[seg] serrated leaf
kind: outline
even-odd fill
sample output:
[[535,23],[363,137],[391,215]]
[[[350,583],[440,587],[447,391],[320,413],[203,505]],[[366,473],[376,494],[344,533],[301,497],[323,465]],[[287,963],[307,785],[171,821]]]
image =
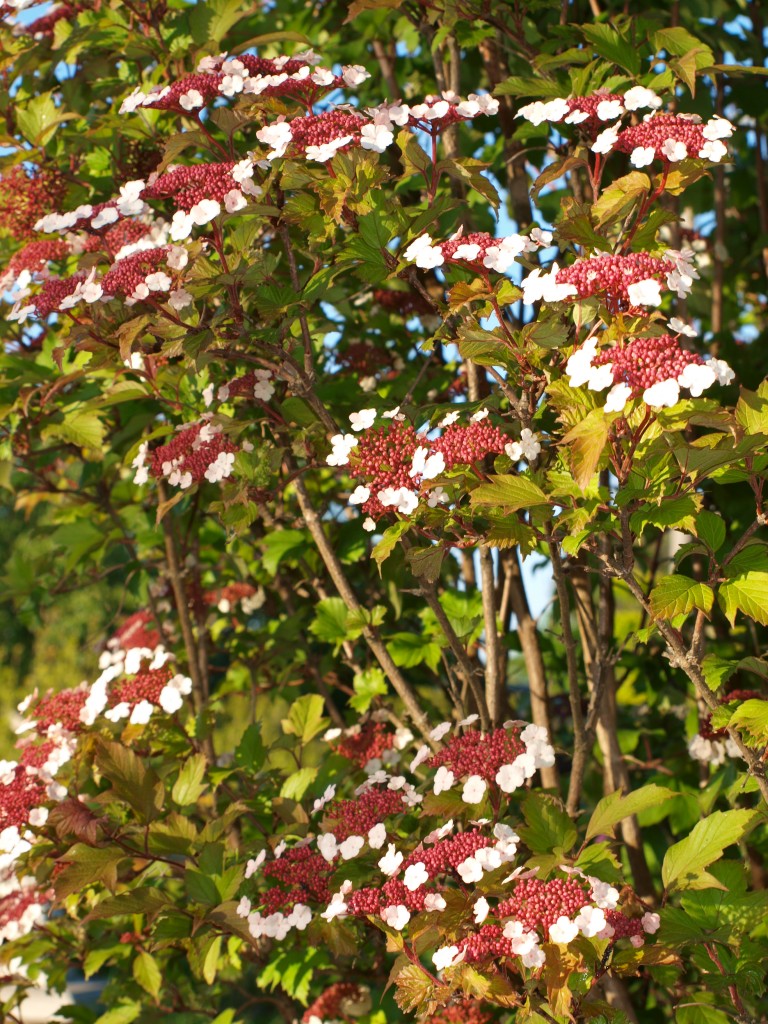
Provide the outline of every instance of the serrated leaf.
[[726,525],[722,517],[708,510],[701,510],[696,517],[693,531],[699,539],[703,541],[713,554],[718,551],[725,541],[726,535]]
[[559,800],[551,796],[537,793],[528,793],[523,801],[522,810],[527,825],[518,827],[519,835],[533,853],[547,853],[558,847],[566,852],[572,848],[578,837],[577,829]]
[[401,537],[405,535],[410,529],[412,524],[409,521],[401,520],[386,529],[381,539],[374,548],[371,555],[378,565],[380,576],[383,563],[388,559]]
[[207,787],[207,782],[204,781],[207,765],[206,756],[200,753],[192,756],[186,760],[172,789],[172,797],[175,803],[182,807],[195,804],[201,795]]
[[382,671],[377,667],[372,667],[355,674],[353,681],[354,696],[350,699],[349,704],[360,714],[365,713],[375,698],[386,694],[388,690],[386,679]]
[[530,480],[525,477],[507,475],[490,477],[491,482],[480,485],[471,492],[472,505],[504,507],[512,512],[548,503],[546,496],[542,490]]
[[724,613],[733,626],[739,611],[762,625],[768,625],[768,572],[758,571],[748,571],[722,583],[718,591],[718,601]]
[[761,743],[768,743],[768,701],[751,698],[747,700],[737,708],[730,720],[730,726],[745,729],[757,741]]
[[681,794],[667,788],[652,784],[624,795],[617,791],[601,799],[591,817],[587,828],[586,839],[588,840],[598,835],[615,835],[615,825],[625,818],[674,798]]
[[646,526],[654,526],[660,529],[674,528],[689,532],[694,532],[698,524],[698,509],[702,499],[697,495],[686,495],[681,497],[665,499],[659,504],[649,502],[645,503],[633,513],[630,519],[630,525],[633,532],[640,536],[643,532]]
[[661,580],[651,592],[649,600],[654,617],[669,620],[688,614],[695,609],[710,613],[714,600],[714,593],[711,587],[680,574],[675,574]]
[[715,887],[718,883],[710,876],[703,870],[721,857],[728,846],[738,842],[757,824],[761,817],[760,812],[748,810],[730,810],[725,812],[718,811],[697,823],[688,836],[668,849],[662,865],[662,880],[666,890]]
[[281,788],[279,796],[296,801],[301,801],[307,790],[317,777],[318,771],[318,767],[306,767],[297,770],[286,779]]
[[158,996],[162,985],[162,975],[156,960],[148,952],[141,950],[133,961],[133,976],[139,985],[156,1000]]
[[569,446],[573,476],[577,484],[582,491],[586,490],[596,471],[607,442],[609,421],[602,409],[593,409],[586,418],[566,433],[562,440],[564,444]]
[[414,576],[432,583],[436,582],[440,576],[440,571],[445,554],[444,548],[437,544],[426,548],[412,548],[406,552],[406,559]]

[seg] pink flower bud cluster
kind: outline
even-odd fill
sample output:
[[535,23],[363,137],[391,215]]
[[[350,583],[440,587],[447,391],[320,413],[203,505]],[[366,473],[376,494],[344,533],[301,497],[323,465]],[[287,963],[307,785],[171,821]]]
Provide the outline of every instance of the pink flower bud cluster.
[[11,942],[29,933],[35,925],[43,919],[45,904],[49,902],[53,894],[39,890],[33,878],[24,878],[20,882],[12,872],[6,871],[0,874],[0,946],[7,941]]
[[111,649],[115,648],[126,652],[135,648],[144,648],[152,651],[160,645],[162,638],[160,633],[156,626],[154,615],[149,609],[142,609],[132,614],[113,635],[107,645]]
[[285,852],[277,859],[265,863],[262,869],[263,877],[277,881],[281,885],[273,886],[260,896],[261,903],[267,914],[289,910],[297,904],[326,903],[331,897],[329,882],[333,869],[320,854],[315,852],[309,846],[299,846]]
[[38,41],[52,36],[57,23],[62,20],[72,21],[78,12],[87,9],[87,4],[82,2],[76,3],[68,2],[57,6],[40,17],[27,24],[19,23],[19,28],[22,34],[29,36]]
[[392,749],[394,742],[394,736],[392,732],[388,731],[383,723],[370,721],[362,725],[346,730],[341,736],[330,740],[332,746],[335,752],[351,761],[362,769],[371,760],[381,758],[385,751]]
[[614,383],[625,382],[631,389],[634,397],[654,384],[679,377],[688,365],[703,365],[704,361],[700,355],[681,349],[678,339],[666,334],[661,336],[633,339],[622,347],[616,346],[599,351],[593,360],[593,366],[611,365]]
[[327,69],[313,66],[317,60],[314,54],[309,53],[292,58],[285,57],[270,59],[244,54],[234,57],[207,57],[201,62],[197,72],[183,77],[170,85],[153,87],[148,94],[137,89],[122,102],[120,113],[132,112],[140,107],[174,111],[183,114],[196,112],[221,96],[230,97],[241,94],[249,98],[291,97],[308,107],[331,89],[353,87],[369,76],[356,66],[343,68],[340,76]]
[[169,668],[164,666],[160,668],[141,671],[131,677],[116,682],[110,689],[108,703],[110,708],[114,708],[120,705],[125,705],[131,710],[143,702],[160,707],[160,696],[175,673]]
[[[273,396],[275,389],[271,379],[272,375],[270,371],[265,369],[258,369],[232,379],[220,386],[216,392],[216,399],[221,402],[230,400],[237,397],[246,397],[250,399],[256,398],[262,401],[268,401]],[[207,404],[209,404],[207,391],[204,396]],[[210,392],[212,402],[213,389],[211,385]]]
[[624,113],[623,95],[599,91],[587,96],[572,97],[566,101],[567,107],[567,112],[564,118],[566,124],[578,125],[581,131],[591,138],[595,138],[605,126],[606,121],[614,119]]
[[45,736],[51,728],[62,728],[70,733],[80,732],[83,727],[81,715],[88,693],[87,683],[78,687],[66,689],[57,692],[50,690],[40,698],[35,693],[26,708],[25,717],[34,722],[38,733]]
[[405,805],[401,792],[375,787],[371,787],[358,795],[355,799],[334,801],[327,807],[324,822],[324,831],[333,833],[337,841],[341,842],[352,835],[365,835],[385,818],[404,813]]
[[362,505],[362,510],[368,514],[381,515],[386,511],[377,494],[388,488],[411,490],[413,483],[410,472],[413,457],[420,444],[412,424],[394,419],[389,425],[363,431],[357,442],[355,461],[349,473],[354,479],[364,479],[369,495]]
[[0,221],[5,229],[16,239],[22,240],[34,238],[37,222],[62,202],[66,189],[66,182],[57,170],[39,167],[26,170],[21,164],[3,171],[0,181]]
[[454,735],[444,747],[430,758],[426,765],[436,769],[442,766],[450,770],[457,779],[474,775],[478,775],[489,783],[494,781],[497,773],[503,765],[513,762],[517,756],[525,752],[526,746],[520,739],[517,731],[500,728],[488,734],[472,729],[462,734]]
[[442,243],[435,243],[429,234],[424,234],[416,238],[404,251],[403,258],[423,269],[430,269],[442,266],[447,262],[472,267],[482,273],[489,269],[502,274],[509,270],[519,255],[525,252],[535,252],[539,247],[551,245],[553,235],[535,227],[528,236],[513,234],[499,239],[481,231],[464,236],[460,234]]
[[[71,296],[75,295],[78,289],[86,280],[86,275],[80,272],[66,278],[49,278],[45,279],[39,292],[29,300],[29,304],[25,306],[19,311],[18,318],[22,321],[28,315],[27,311],[33,312],[42,319],[68,306],[61,306]],[[10,314],[8,319],[13,319],[14,315]]]
[[355,1019],[369,1011],[371,1006],[370,989],[350,982],[340,982],[332,985],[308,1007],[302,1018],[302,1024],[329,1024],[333,1021]]
[[730,137],[734,127],[724,118],[715,118],[705,124],[701,123],[696,115],[655,114],[648,116],[642,123],[625,128],[618,136],[615,147],[619,152],[631,154],[631,161],[634,166],[641,167],[651,163],[654,158],[662,161],[666,166],[686,158],[699,158],[719,162],[728,152],[721,139]]
[[124,296],[135,301],[146,298],[152,293],[169,291],[172,286],[172,277],[158,269],[165,265],[170,249],[165,247],[141,250],[116,261],[111,268],[101,279],[101,288],[105,296]]
[[[205,421],[180,430],[169,442],[154,449],[149,454],[149,470],[156,479],[166,479],[173,485],[184,489],[202,481],[217,482],[230,476],[238,449],[218,427]],[[145,482],[147,477],[145,462],[148,453],[145,447],[134,462],[137,472],[135,482]]]
[[71,250],[70,244],[62,240],[43,240],[28,243],[12,257],[7,266],[6,273],[0,280],[0,287],[5,288],[25,270],[30,277],[46,276],[49,262],[59,261],[68,255]]
[[429,1018],[430,1024],[490,1024],[493,1019],[492,1013],[478,1001],[466,998],[447,1006],[441,1007]]
[[199,203],[206,200],[222,203],[227,195],[237,186],[232,174],[236,164],[232,161],[225,162],[176,167],[163,173],[147,184],[142,193],[144,199],[165,199],[172,198],[177,209],[188,213]]
[[575,288],[577,298],[582,299],[603,294],[611,311],[626,310],[636,305],[631,292],[631,286],[650,280],[663,281],[673,268],[667,260],[654,257],[643,251],[624,255],[602,254],[578,260],[570,266],[562,268],[556,273],[557,284],[570,284]]
[[318,162],[328,162],[337,153],[358,145],[381,153],[393,140],[393,135],[385,128],[371,124],[363,115],[338,109],[318,114],[297,117],[289,121],[279,120],[260,129],[256,134],[259,141],[272,147],[266,157],[271,160],[288,154],[302,156]]
[[561,916],[571,917],[590,902],[587,888],[580,882],[570,878],[565,880],[557,878],[544,882],[535,878],[525,878],[516,882],[511,894],[498,904],[494,915],[500,918],[513,918],[521,923],[526,931],[540,931],[547,935],[550,927]]
[[508,439],[498,428],[483,421],[474,421],[467,425],[451,424],[444,431],[441,436],[430,443],[430,450],[443,456],[446,470],[450,470],[459,465],[472,465],[480,462],[488,456],[503,453]]

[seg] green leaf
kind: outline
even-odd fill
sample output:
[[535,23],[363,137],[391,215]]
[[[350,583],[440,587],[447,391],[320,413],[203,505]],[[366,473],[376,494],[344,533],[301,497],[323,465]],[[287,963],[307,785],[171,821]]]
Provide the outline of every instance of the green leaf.
[[559,847],[566,852],[575,845],[578,835],[576,827],[558,799],[547,795],[531,792],[526,795],[522,805],[522,812],[527,824],[518,828],[519,835],[533,853],[548,853]]
[[743,388],[741,390],[739,399],[735,408],[735,417],[738,424],[743,427],[747,434],[757,434],[768,435],[768,393],[764,383],[756,393]]
[[388,689],[385,677],[381,669],[377,667],[372,667],[357,673],[354,677],[353,686],[355,693],[348,703],[361,715],[366,712],[375,698],[386,694]]
[[162,984],[162,975],[156,960],[148,952],[141,950],[133,961],[133,976],[137,983],[156,1000],[159,994]]
[[688,615],[694,608],[709,613],[714,601],[714,593],[710,587],[680,574],[676,574],[662,579],[650,593],[650,606],[655,617],[667,620],[673,619],[680,615]]
[[711,690],[715,691],[729,679],[738,669],[738,662],[731,660],[725,659],[713,653],[705,655],[702,661],[701,666],[705,681],[707,685]]
[[300,697],[293,703],[287,718],[281,722],[284,733],[297,736],[302,744],[306,744],[329,725],[329,720],[323,717],[324,701],[322,697],[316,694],[308,694]]
[[386,529],[381,539],[374,548],[372,552],[372,557],[377,563],[380,576],[383,563],[388,559],[401,537],[405,535],[410,529],[412,524],[409,521],[403,520],[395,523]]
[[490,476],[491,483],[481,484],[471,492],[472,504],[503,507],[512,512],[537,506],[547,504],[547,498],[543,491],[530,480],[525,477],[506,475],[504,476]]
[[190,31],[194,42],[199,46],[210,46],[221,43],[230,28],[245,16],[247,12],[240,0],[207,0],[207,2],[196,4],[190,12],[188,18]]
[[666,890],[717,887],[719,882],[703,870],[719,859],[727,847],[738,842],[757,824],[761,817],[760,812],[748,810],[730,810],[725,812],[717,811],[696,824],[688,836],[668,849],[662,865],[662,880]]
[[401,632],[396,634],[387,640],[387,646],[393,660],[398,667],[410,668],[425,662],[434,672],[440,663],[440,645],[433,641],[429,641],[419,634]]
[[705,544],[710,551],[714,553],[718,551],[725,541],[726,535],[726,525],[721,516],[707,510],[702,510],[697,514],[692,532]]
[[621,220],[625,217],[629,211],[633,208],[640,197],[648,195],[651,189],[651,181],[647,175],[637,170],[625,176],[617,179],[606,188],[592,208],[592,213],[598,227]]
[[138,914],[154,915],[169,907],[170,900],[160,889],[148,886],[141,886],[115,896],[111,896],[101,900],[87,916],[86,920],[96,920]]
[[105,434],[105,425],[94,412],[79,412],[67,415],[63,422],[50,424],[42,431],[42,435],[45,440],[58,439],[82,448],[95,449],[101,448]]
[[625,795],[617,791],[601,799],[594,811],[587,826],[586,839],[588,840],[598,835],[615,835],[614,826],[625,818],[675,798],[681,794],[667,788],[652,784]]
[[60,123],[69,119],[73,115],[61,115],[54,102],[51,91],[36,96],[28,101],[24,106],[17,105],[15,112],[16,123],[19,130],[26,140],[34,146],[45,146],[52,137]]
[[620,35],[618,31],[607,24],[598,23],[593,25],[582,25],[580,29],[599,55],[611,61],[634,76],[639,75],[641,68],[640,58],[642,52],[631,42]]
[[730,720],[730,725],[744,729],[757,741],[762,744],[768,743],[768,701],[753,698],[747,700],[737,708]]
[[262,564],[271,575],[275,575],[282,560],[287,557],[299,557],[307,546],[305,534],[297,530],[272,530],[260,541],[263,551]]
[[349,613],[345,603],[340,597],[332,597],[321,600],[317,605],[315,618],[309,627],[309,631],[320,640],[333,644],[336,652],[340,649],[342,643],[348,639],[354,639],[362,630],[362,626],[352,627],[348,621]]
[[768,625],[768,572],[760,571],[746,571],[722,583],[718,591],[718,602],[732,626],[735,621],[737,612],[741,612],[762,625]]
[[100,771],[112,784],[114,790],[118,796],[132,806],[143,821],[150,822],[162,816],[165,791],[162,782],[156,773],[132,750],[118,743],[100,739],[95,759],[95,763]]
[[92,847],[78,842],[56,863],[62,870],[55,876],[54,887],[57,899],[61,900],[73,893],[100,882],[113,891],[117,884],[118,865],[128,856],[125,851],[116,847]]
[[221,901],[220,894],[214,879],[209,875],[191,868],[187,868],[184,878],[187,893],[190,899],[201,904],[212,907],[219,905]]
[[202,976],[208,985],[212,985],[215,980],[223,939],[223,935],[218,935],[213,938],[203,960],[202,969]]
[[142,1011],[142,1007],[140,1003],[132,1002],[111,1009],[102,1015],[98,1017],[94,1024],[132,1024]]
[[406,559],[415,577],[434,583],[438,580],[445,553],[444,548],[438,544],[425,548],[411,548],[406,554]]
[[306,767],[297,770],[288,777],[283,784],[280,791],[280,796],[297,802],[301,800],[310,786],[316,779],[318,772],[318,767]]
[[633,513],[630,519],[630,525],[633,532],[641,536],[646,526],[653,526],[663,530],[669,528],[679,529],[688,532],[694,532],[698,524],[698,510],[701,500],[697,495],[687,495],[681,497],[665,499],[660,504],[649,502],[645,503]]
[[172,799],[181,807],[195,804],[207,786],[204,778],[207,766],[207,760],[204,754],[200,753],[192,756],[185,762],[172,789]]
[[252,723],[245,731],[235,752],[235,762],[250,772],[255,772],[260,770],[264,764],[266,757],[266,748],[261,735],[261,723]]
[[593,409],[587,417],[564,435],[562,443],[569,446],[573,476],[580,489],[585,492],[597,469],[608,438],[609,421],[602,409]]

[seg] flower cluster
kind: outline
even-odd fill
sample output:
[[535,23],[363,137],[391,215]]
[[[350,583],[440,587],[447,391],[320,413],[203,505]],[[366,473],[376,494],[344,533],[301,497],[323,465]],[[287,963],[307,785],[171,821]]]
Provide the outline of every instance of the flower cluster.
[[20,880],[9,870],[0,873],[0,945],[7,941],[13,941],[30,932],[35,925],[43,919],[45,905],[53,895],[39,889],[33,878],[24,878]]
[[[718,162],[728,153],[722,141],[733,134],[733,124],[717,115],[702,125],[700,116],[693,114],[657,113],[663,102],[655,92],[642,86],[635,86],[622,95],[599,91],[588,96],[534,102],[521,108],[517,115],[537,125],[547,122],[558,124],[577,125],[592,142],[591,148],[594,153],[604,155],[614,151],[630,154],[630,162],[639,169],[658,159],[668,168],[671,164],[687,158],[697,158]],[[648,108],[652,111],[640,122],[621,129],[621,118],[635,111]],[[613,122],[609,127],[602,127],[608,122]]]
[[371,998],[370,991],[366,986],[362,986],[349,982],[340,982],[332,985],[308,1007],[302,1018],[302,1024],[329,1024],[342,1018],[347,1019],[351,1017],[356,1018],[369,1012],[371,1005]]
[[36,167],[28,171],[21,164],[4,171],[0,180],[0,216],[3,226],[15,239],[22,240],[32,239],[37,228],[37,222],[61,202],[66,190],[66,183],[60,173],[55,169]]
[[406,248],[403,254],[404,259],[423,269],[430,269],[443,266],[447,262],[469,267],[481,273],[491,270],[501,273],[507,272],[520,254],[534,251],[552,244],[552,233],[534,227],[528,235],[514,234],[497,240],[485,232],[472,233],[465,236],[459,233],[443,243],[434,243],[429,233],[421,235]]
[[681,298],[689,294],[693,282],[699,275],[692,263],[693,253],[688,250],[680,251],[668,250],[662,259],[643,252],[618,255],[600,253],[577,261],[567,267],[559,268],[555,262],[547,274],[538,268],[530,273],[522,283],[524,303],[531,304],[542,300],[546,302],[561,301],[573,297],[579,300],[600,295],[611,312],[626,311],[640,311],[640,307],[660,304],[662,283]]
[[[343,731],[339,729],[328,730],[324,737],[331,745],[335,752],[351,761],[360,768],[364,768],[372,761],[382,762],[395,747],[396,736],[382,724],[372,720],[362,725],[355,725]],[[382,767],[380,762],[376,767]]]
[[358,145],[362,148],[373,152],[382,153],[394,140],[394,135],[386,125],[368,121],[365,116],[351,111],[337,109],[318,114],[277,121],[265,126],[256,132],[256,136],[262,143],[271,147],[266,157],[270,161],[288,154],[319,162],[328,162],[337,153]]
[[151,176],[147,183],[140,182],[141,188],[137,192],[142,198],[155,200],[172,199],[176,210],[171,223],[171,238],[175,241],[186,239],[191,233],[194,226],[202,226],[208,224],[224,210],[232,214],[247,206],[246,196],[259,197],[263,190],[253,181],[254,163],[248,158],[237,161],[174,167],[157,176]]
[[318,65],[319,59],[314,53],[308,52],[292,57],[264,58],[245,53],[237,57],[206,57],[200,62],[196,73],[184,76],[170,85],[153,87],[147,94],[137,87],[121,104],[120,113],[130,113],[141,107],[173,111],[180,114],[193,114],[220,97],[231,98],[239,94],[252,98],[280,97],[294,99],[310,108],[314,102],[330,90],[340,88],[353,88],[369,77],[369,73],[359,66],[345,66],[340,76]]
[[622,412],[628,402],[639,397],[650,407],[657,408],[673,406],[679,401],[681,388],[687,389],[692,397],[697,397],[716,382],[722,385],[729,383],[735,375],[725,361],[712,358],[705,361],[700,355],[682,349],[678,338],[665,334],[660,336],[635,338],[623,345],[618,345],[598,352],[596,338],[592,338],[570,357],[566,365],[570,385],[576,388],[585,384],[593,391],[609,390],[604,408],[606,412]]
[[[215,483],[228,478],[231,474],[238,449],[216,424],[207,421],[181,427],[171,441],[150,451],[146,442],[141,445],[138,453],[132,464],[136,471],[134,482],[138,484],[147,483],[150,471],[156,479],[167,479],[170,484],[185,489],[204,480]],[[243,450],[251,450],[247,442],[242,445]]]
[[[348,498],[351,505],[359,505],[367,517],[364,527],[371,530],[375,528],[374,516],[381,516],[391,508],[403,515],[411,515],[418,507],[424,489],[429,507],[448,502],[448,495],[442,486],[426,486],[430,481],[460,465],[469,466],[481,463],[487,456],[503,453],[510,442],[498,428],[484,422],[489,412],[483,409],[474,414],[467,425],[456,424],[458,412],[448,414],[438,425],[444,430],[437,439],[429,439],[426,430],[417,432],[397,409],[383,415],[391,423],[373,429],[377,414],[375,409],[364,409],[349,416],[352,429],[360,435],[340,434],[331,438],[332,451],[325,461],[332,466],[350,465],[349,475],[362,481]],[[536,437],[532,435],[526,441],[528,452]]]

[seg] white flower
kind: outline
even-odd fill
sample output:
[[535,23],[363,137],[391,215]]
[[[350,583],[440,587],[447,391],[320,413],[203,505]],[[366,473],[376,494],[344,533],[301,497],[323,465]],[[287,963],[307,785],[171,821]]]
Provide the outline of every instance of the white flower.
[[169,304],[173,309],[178,311],[189,306],[193,303],[193,296],[183,288],[178,288],[171,292],[169,298]]
[[480,422],[486,418],[489,414],[489,410],[484,408],[474,413],[469,419],[473,422]]
[[433,479],[441,473],[445,471],[446,466],[443,453],[439,452],[429,455],[429,449],[421,445],[414,454],[411,468],[408,474],[412,477],[419,475],[425,480]]
[[338,850],[343,860],[347,860],[352,859],[359,855],[366,841],[361,836],[352,835],[345,840],[339,845]]
[[661,301],[661,287],[659,282],[653,279],[646,279],[629,285],[627,289],[630,302],[633,306],[650,305],[658,305]]
[[267,159],[270,160],[283,156],[292,139],[292,135],[290,125],[282,120],[265,126],[255,133],[258,140],[272,148],[267,155]]
[[721,385],[728,385],[735,377],[735,373],[726,361],[720,359],[712,358],[708,361],[708,365],[712,368],[716,375],[717,383]]
[[437,971],[445,970],[445,968],[453,966],[463,959],[463,952],[461,955],[456,944],[451,946],[438,948],[432,956],[432,961]]
[[688,363],[676,380],[679,385],[689,390],[692,398],[698,397],[716,382],[717,378],[715,371],[709,363],[702,364]]
[[234,465],[235,458],[235,454],[231,452],[220,452],[216,459],[206,468],[204,475],[205,479],[212,483],[215,483],[230,476]]
[[445,428],[453,424],[459,419],[460,414],[457,410],[452,412],[448,413],[438,422],[438,427]]
[[515,116],[524,118],[534,125],[538,125],[546,121],[557,122],[563,119],[568,112],[568,105],[565,99],[558,98],[545,102],[537,101],[522,107]]
[[189,214],[194,224],[202,226],[208,223],[221,213],[221,205],[215,200],[203,199],[190,208]]
[[687,337],[696,337],[698,333],[693,327],[686,324],[680,318],[672,317],[667,324],[668,328],[675,334],[681,334]]
[[234,213],[246,207],[247,202],[242,192],[238,189],[232,189],[223,197],[224,205],[227,212]]
[[455,250],[451,259],[456,261],[463,260],[468,262],[472,262],[476,259],[480,252],[480,246],[476,244],[471,244],[463,243]]
[[377,850],[383,846],[387,836],[386,826],[382,823],[378,823],[369,830],[367,836],[370,847]]
[[352,87],[359,85],[370,77],[370,73],[362,66],[358,65],[352,65],[342,67],[342,77],[344,82],[347,86]]
[[521,786],[525,780],[525,775],[520,766],[516,764],[506,764],[501,766],[497,772],[495,779],[501,790],[506,793],[511,793]]
[[408,866],[405,871],[403,877],[403,883],[408,890],[412,892],[415,891],[429,880],[429,875],[423,862],[418,862]]
[[597,137],[591,147],[591,151],[597,154],[609,154],[618,141],[618,124],[603,130]]
[[446,909],[447,903],[441,894],[437,893],[429,893],[425,896],[424,903],[424,909],[428,912],[440,912]]
[[641,919],[641,923],[644,931],[648,934],[654,934],[659,930],[660,924],[660,917],[658,914],[650,912],[646,912]]
[[606,99],[599,102],[596,109],[598,119],[602,121],[606,121],[621,117],[625,110],[620,100],[614,99]]
[[617,907],[620,894],[618,890],[610,884],[589,876],[589,880],[591,885],[591,897],[600,910],[613,909]]
[[386,907],[381,910],[381,918],[387,924],[398,931],[402,931],[405,927],[410,919],[410,912],[403,904],[398,905],[393,905]]
[[326,833],[319,836],[317,840],[317,846],[319,851],[325,860],[329,863],[333,861],[338,853],[338,845],[335,837],[333,833]]
[[269,401],[276,391],[271,381],[269,371],[261,369],[254,372],[257,379],[254,385],[253,392],[254,397],[262,401]]
[[473,910],[474,921],[477,925],[482,924],[488,916],[490,909],[487,899],[485,897],[481,897],[474,903]]
[[702,148],[698,151],[698,156],[703,159],[707,159],[713,162],[719,163],[727,154],[727,147],[719,140],[707,141]]
[[434,742],[440,742],[445,735],[450,731],[451,727],[450,721],[441,723],[430,731],[429,736]]
[[668,161],[673,162],[679,162],[687,157],[687,147],[685,142],[675,140],[671,138],[667,138],[662,145],[662,152]]
[[487,788],[486,782],[480,775],[471,775],[467,780],[464,785],[462,793],[462,800],[467,803],[474,804],[480,803],[484,796]]
[[154,711],[154,705],[143,699],[135,705],[130,715],[130,724],[146,725],[149,721]]
[[420,745],[420,747],[415,756],[412,760],[409,766],[409,771],[413,772],[432,755],[430,749],[426,744]]
[[145,277],[145,283],[150,291],[168,291],[172,284],[171,278],[163,272],[155,272]]
[[634,167],[639,168],[650,165],[655,158],[655,148],[651,146],[644,147],[640,146],[633,149],[630,158],[630,162]]
[[365,409],[350,414],[349,418],[352,428],[356,432],[370,428],[373,424],[376,418],[377,413],[375,409]]
[[354,505],[360,505],[368,501],[370,494],[369,488],[363,485],[358,485],[349,497],[349,504]]
[[91,221],[91,227],[95,230],[107,225],[114,223],[118,220],[119,216],[117,208],[113,207],[106,207],[99,212]]
[[378,153],[382,153],[394,142],[394,134],[385,124],[371,124],[362,126],[360,144],[362,148],[368,150]]
[[655,408],[668,407],[674,406],[679,401],[679,385],[675,379],[669,379],[654,384],[643,392],[643,400],[648,405]]
[[436,796],[451,789],[455,782],[454,772],[442,765],[437,769],[434,779],[433,786],[433,791]]
[[342,917],[346,916],[348,908],[344,898],[344,893],[340,892],[333,895],[330,904],[320,916],[324,919],[329,922],[338,917]]
[[586,938],[596,937],[605,927],[607,922],[603,909],[586,906],[581,909],[574,922],[574,923]]
[[190,111],[203,106],[205,102],[202,95],[197,89],[191,89],[179,96],[179,105],[185,110]]
[[379,491],[376,496],[383,506],[388,507],[393,506],[403,515],[409,515],[415,510],[419,503],[418,495],[414,492],[406,488],[400,488],[388,487]]
[[367,516],[363,523],[363,529],[369,532],[375,532],[376,524],[372,517]]
[[561,915],[556,922],[549,926],[549,936],[550,940],[556,943],[566,945],[575,938],[579,931],[578,925],[565,916]]
[[332,452],[326,457],[326,463],[331,466],[340,466],[348,464],[350,451],[357,445],[358,441],[352,434],[338,434],[331,437]]
[[251,911],[251,902],[247,897],[243,896],[239,902],[236,911],[237,916],[247,918]]
[[47,821],[49,813],[48,809],[44,807],[39,807],[31,810],[28,817],[28,823],[33,827],[42,827]]
[[378,862],[378,866],[382,873],[388,876],[394,875],[398,870],[404,858],[402,853],[396,850],[395,844],[388,844],[387,852]]
[[540,947],[536,946],[527,953],[523,954],[521,958],[522,962],[525,967],[537,969],[543,966],[546,961],[546,957],[543,951]]
[[709,141],[714,141],[731,137],[735,129],[732,123],[726,119],[716,115],[703,125],[702,134],[705,139]]
[[257,856],[256,858],[248,860],[246,865],[245,876],[246,879],[250,878],[261,866],[264,862],[266,858],[266,850],[262,850]]
[[657,109],[662,105],[662,101],[654,91],[641,86],[634,86],[625,93],[623,99],[625,110],[632,111],[644,108]]
[[338,150],[349,144],[354,137],[350,135],[345,135],[329,141],[321,145],[308,145],[305,150],[305,155],[307,159],[325,163],[331,160],[336,154]]
[[293,909],[288,917],[288,923],[300,931],[304,931],[311,921],[312,915],[311,909],[307,906],[300,903],[294,905]]
[[441,266],[444,262],[444,257],[440,245],[433,246],[430,234],[424,234],[411,243],[402,255],[407,262],[415,262],[417,267],[424,269],[429,269]]
[[556,279],[559,271],[558,263],[553,263],[549,273],[545,274],[538,268],[530,273],[522,283],[524,304],[531,305],[538,301],[553,302],[561,301],[571,295],[578,294],[575,286],[569,283],[558,283]]
[[481,880],[483,876],[483,869],[480,864],[479,860],[474,857],[468,857],[455,868],[466,885],[477,882]]
[[630,386],[623,382],[615,383],[608,393],[604,407],[604,411],[608,413],[623,411],[632,394],[632,390]]
[[194,223],[192,215],[180,210],[174,214],[172,219],[170,236],[173,241],[180,241],[188,238],[191,233]]

